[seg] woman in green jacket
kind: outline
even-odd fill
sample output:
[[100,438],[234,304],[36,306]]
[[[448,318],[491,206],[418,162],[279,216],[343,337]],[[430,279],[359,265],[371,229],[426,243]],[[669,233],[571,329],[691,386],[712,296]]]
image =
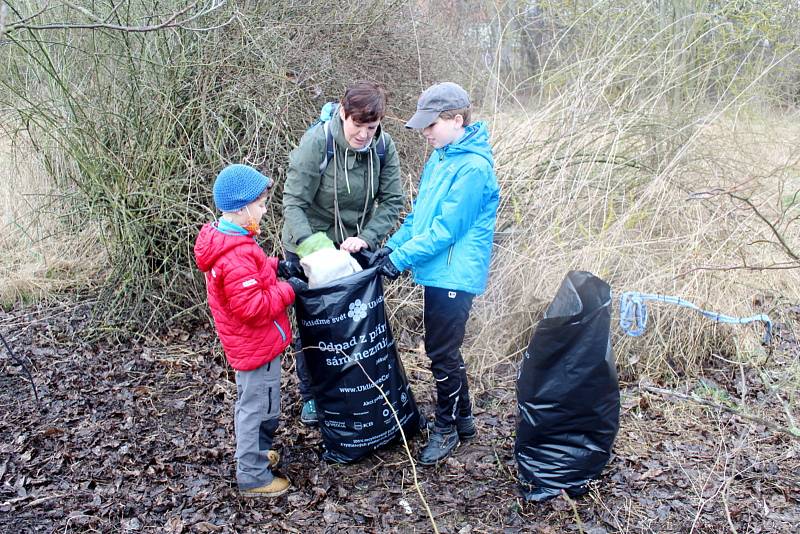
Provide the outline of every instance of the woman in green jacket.
[[[323,232],[343,250],[353,253],[365,249],[377,250],[398,219],[404,201],[400,175],[399,159],[393,140],[381,127],[386,107],[385,92],[377,83],[360,81],[349,86],[339,104],[327,104],[322,113],[320,121],[303,135],[298,146],[291,152],[283,197],[284,219],[282,238],[288,264],[297,264],[297,248],[304,239],[317,232]],[[298,343],[296,364],[304,404],[300,420],[307,424],[316,424],[317,417],[304,357]]]

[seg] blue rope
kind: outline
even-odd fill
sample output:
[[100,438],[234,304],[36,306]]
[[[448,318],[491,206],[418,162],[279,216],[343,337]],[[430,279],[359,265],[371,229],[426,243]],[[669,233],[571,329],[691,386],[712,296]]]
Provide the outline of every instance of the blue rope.
[[678,297],[656,294],[649,294],[632,291],[622,293],[620,300],[620,326],[627,335],[637,337],[644,333],[647,321],[647,310],[645,302],[649,300],[677,305],[694,310],[714,321],[729,324],[745,324],[757,321],[765,323],[764,344],[770,344],[772,332],[772,321],[765,313],[743,318],[729,316],[714,312],[704,310],[692,303]]

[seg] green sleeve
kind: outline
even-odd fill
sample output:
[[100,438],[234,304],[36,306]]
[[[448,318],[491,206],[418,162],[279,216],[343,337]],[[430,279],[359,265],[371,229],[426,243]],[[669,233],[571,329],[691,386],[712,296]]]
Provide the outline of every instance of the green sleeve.
[[379,243],[383,240],[396,224],[401,210],[404,205],[404,200],[401,179],[399,157],[394,142],[386,133],[386,153],[385,162],[380,171],[378,190],[376,197],[378,204],[372,217],[363,229],[359,237],[368,243],[371,249],[375,249]]
[[320,183],[319,166],[324,155],[324,132],[322,127],[312,129],[305,133],[297,147],[290,153],[289,162],[283,196],[284,224],[284,240],[288,239],[291,251],[297,246],[298,241],[307,237],[313,233],[307,217],[306,213],[317,193]]

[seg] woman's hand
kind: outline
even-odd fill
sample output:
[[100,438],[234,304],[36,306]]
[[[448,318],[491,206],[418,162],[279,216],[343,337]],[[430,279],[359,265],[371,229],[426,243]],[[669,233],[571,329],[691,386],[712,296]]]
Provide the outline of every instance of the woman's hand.
[[363,239],[356,237],[349,237],[340,245],[340,249],[345,251],[349,253],[355,253],[363,249],[368,248],[368,244]]

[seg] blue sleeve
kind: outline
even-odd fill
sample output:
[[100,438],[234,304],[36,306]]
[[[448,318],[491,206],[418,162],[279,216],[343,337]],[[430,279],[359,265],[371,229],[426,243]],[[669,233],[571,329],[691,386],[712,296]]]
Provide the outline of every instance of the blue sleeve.
[[409,240],[412,234],[412,230],[414,211],[413,211],[415,203],[412,206],[412,210],[407,214],[401,226],[391,237],[386,243],[386,246],[392,249],[393,251],[398,249]]
[[[393,250],[397,250],[409,240],[413,234],[412,228],[413,228],[414,211],[416,204],[416,198],[412,203],[411,211],[407,214],[399,229],[392,235],[385,245]],[[427,161],[422,173],[419,186],[421,188],[432,165],[434,154],[432,154]]]
[[434,218],[429,228],[404,242],[399,249],[393,249],[390,259],[401,271],[418,264],[422,263],[444,251],[457,240],[464,236],[474,223],[481,211],[486,184],[491,176],[491,169],[487,166],[480,166],[466,169],[459,173],[452,186],[440,202],[441,209],[439,214]]

